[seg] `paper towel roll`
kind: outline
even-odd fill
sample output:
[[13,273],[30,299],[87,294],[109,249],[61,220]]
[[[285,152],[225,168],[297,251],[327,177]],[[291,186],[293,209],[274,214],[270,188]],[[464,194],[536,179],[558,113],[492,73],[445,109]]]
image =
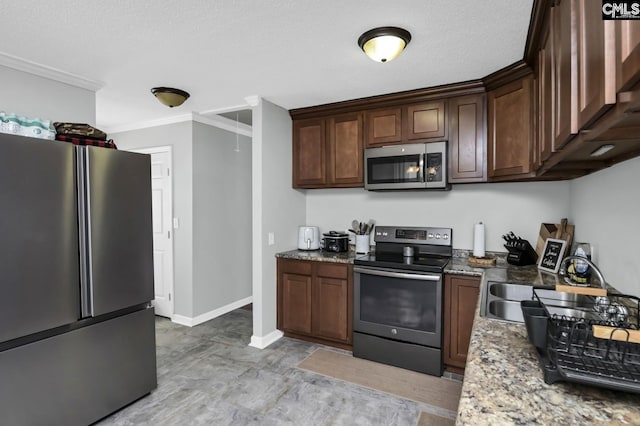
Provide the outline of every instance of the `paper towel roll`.
[[474,239],[473,252],[473,256],[478,257],[485,257],[485,230],[483,222],[479,222],[474,225]]

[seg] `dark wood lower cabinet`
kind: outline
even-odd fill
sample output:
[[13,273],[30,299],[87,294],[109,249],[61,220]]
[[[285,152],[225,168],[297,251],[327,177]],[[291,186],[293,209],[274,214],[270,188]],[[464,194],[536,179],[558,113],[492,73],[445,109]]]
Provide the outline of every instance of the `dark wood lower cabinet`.
[[448,370],[459,373],[464,372],[475,312],[479,294],[481,279],[476,277],[452,275],[446,274],[445,279],[444,320],[444,364]]
[[311,277],[306,275],[301,275],[293,273],[285,273],[282,275],[283,307],[283,328],[296,332],[303,333],[311,333],[311,323],[312,325],[311,310],[312,292]]
[[352,266],[347,264],[286,259],[278,258],[277,263],[278,286],[277,305],[278,328],[287,336],[308,340],[351,350],[353,314],[353,299]]

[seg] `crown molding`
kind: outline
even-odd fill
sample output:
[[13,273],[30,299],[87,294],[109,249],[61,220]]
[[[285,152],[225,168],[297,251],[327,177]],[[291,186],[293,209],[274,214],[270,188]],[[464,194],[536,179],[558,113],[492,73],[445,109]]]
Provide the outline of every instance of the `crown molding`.
[[224,117],[206,117],[198,113],[188,113],[179,115],[152,120],[111,127],[105,127],[102,129],[108,133],[117,133],[137,130],[184,122],[192,121],[222,129],[233,133],[237,133],[248,137],[252,137],[252,127],[240,122],[236,126],[236,121],[228,119]]
[[258,95],[252,95],[244,98],[248,105],[252,107],[256,107],[260,105],[261,101],[261,97]]
[[109,127],[107,126],[101,127],[106,133],[117,133],[155,127],[189,121],[192,121],[192,114],[190,113],[150,120]]
[[315,106],[289,110],[289,114],[293,119],[314,118],[324,115],[332,115],[346,113],[358,112],[369,109],[378,108],[395,107],[413,103],[426,102],[438,99],[469,95],[473,94],[484,93],[485,89],[481,80],[472,80],[468,81],[406,91],[368,97]]
[[230,132],[235,133],[249,137],[252,137],[252,127],[247,125],[243,123],[239,123],[234,120],[229,119],[225,117],[220,116],[212,117],[206,117],[201,115],[197,113],[193,113],[192,116],[193,121],[198,122],[202,124],[213,126]]
[[88,90],[95,92],[104,87],[104,83],[99,81],[93,80],[74,74],[51,67],[43,65],[30,61],[2,52],[0,52],[0,65],[13,69],[70,85],[76,87]]

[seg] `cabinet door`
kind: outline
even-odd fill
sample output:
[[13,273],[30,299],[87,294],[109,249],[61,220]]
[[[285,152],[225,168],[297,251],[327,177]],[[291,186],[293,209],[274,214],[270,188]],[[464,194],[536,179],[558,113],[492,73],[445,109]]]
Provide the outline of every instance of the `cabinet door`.
[[292,273],[282,273],[282,327],[285,331],[289,331],[304,334],[311,334],[312,330],[311,325],[312,277],[307,275],[300,275]]
[[614,21],[606,21],[602,19],[601,3],[590,0],[578,0],[577,7],[577,45],[578,89],[578,128],[582,129],[590,124],[616,102],[615,59],[615,40]]
[[317,187],[326,185],[326,146],[325,123],[323,119],[309,119],[307,120],[294,121],[293,126],[293,187]]
[[347,315],[348,311],[347,306],[347,279],[328,278],[319,276],[314,282],[313,325],[313,334],[318,337],[347,342],[348,338]]
[[553,152],[554,130],[554,111],[553,107],[554,103],[554,73],[553,62],[554,58],[552,30],[555,17],[555,9],[551,7],[550,12],[549,24],[543,29],[541,40],[541,47],[538,53],[537,73],[538,89],[538,123],[539,145],[539,155],[538,159],[539,165],[550,157]]
[[350,272],[348,266],[343,264],[314,263],[313,300],[313,333],[316,337],[334,340],[346,343],[351,343],[351,298],[349,294],[350,280]]
[[[551,29],[551,37],[553,45],[553,75],[553,97],[555,101],[554,107],[553,136],[552,143],[549,149],[543,151],[543,156],[546,160],[550,154],[559,150],[578,132],[577,113],[577,58],[575,49],[576,43],[576,27],[575,18],[577,6],[575,0],[562,0],[556,7],[552,8]],[[547,42],[545,49],[550,49]]]
[[617,90],[627,90],[634,85],[640,78],[640,21],[636,20],[622,20],[616,22],[616,51],[618,55],[616,59],[617,69]]
[[450,135],[448,148],[449,152],[449,183],[468,182],[479,182],[486,181],[486,133],[485,98],[484,94],[480,94],[450,99],[449,104],[450,111],[449,116]]
[[366,112],[367,146],[378,146],[387,144],[400,143],[402,139],[401,112],[401,108],[386,109],[370,111]]
[[413,105],[406,107],[406,139],[411,140],[424,140],[439,141],[447,139],[446,114],[446,101],[442,100],[423,104]]
[[494,90],[488,93],[488,177],[507,176],[525,174],[531,171],[533,141],[532,132],[532,89],[533,81],[531,77],[526,77]]
[[362,114],[359,113],[355,114],[347,114],[334,117],[328,119],[327,124],[329,135],[329,151],[327,175],[327,179],[330,186],[348,186],[353,187],[364,186],[363,159],[363,123]]
[[465,367],[475,312],[479,294],[480,282],[480,278],[450,275],[446,275],[445,282],[445,321],[444,364],[451,366],[461,368]]

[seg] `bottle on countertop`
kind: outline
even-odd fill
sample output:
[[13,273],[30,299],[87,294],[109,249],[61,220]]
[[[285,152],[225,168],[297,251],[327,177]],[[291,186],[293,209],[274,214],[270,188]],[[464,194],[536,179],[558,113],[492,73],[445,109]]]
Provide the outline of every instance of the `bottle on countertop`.
[[[589,285],[591,276],[591,271],[589,266],[586,262],[579,260],[573,260],[569,266],[567,271],[571,280],[580,285]],[[591,251],[590,244],[582,242],[580,243],[576,243],[574,252],[574,256],[583,257],[591,261]]]

